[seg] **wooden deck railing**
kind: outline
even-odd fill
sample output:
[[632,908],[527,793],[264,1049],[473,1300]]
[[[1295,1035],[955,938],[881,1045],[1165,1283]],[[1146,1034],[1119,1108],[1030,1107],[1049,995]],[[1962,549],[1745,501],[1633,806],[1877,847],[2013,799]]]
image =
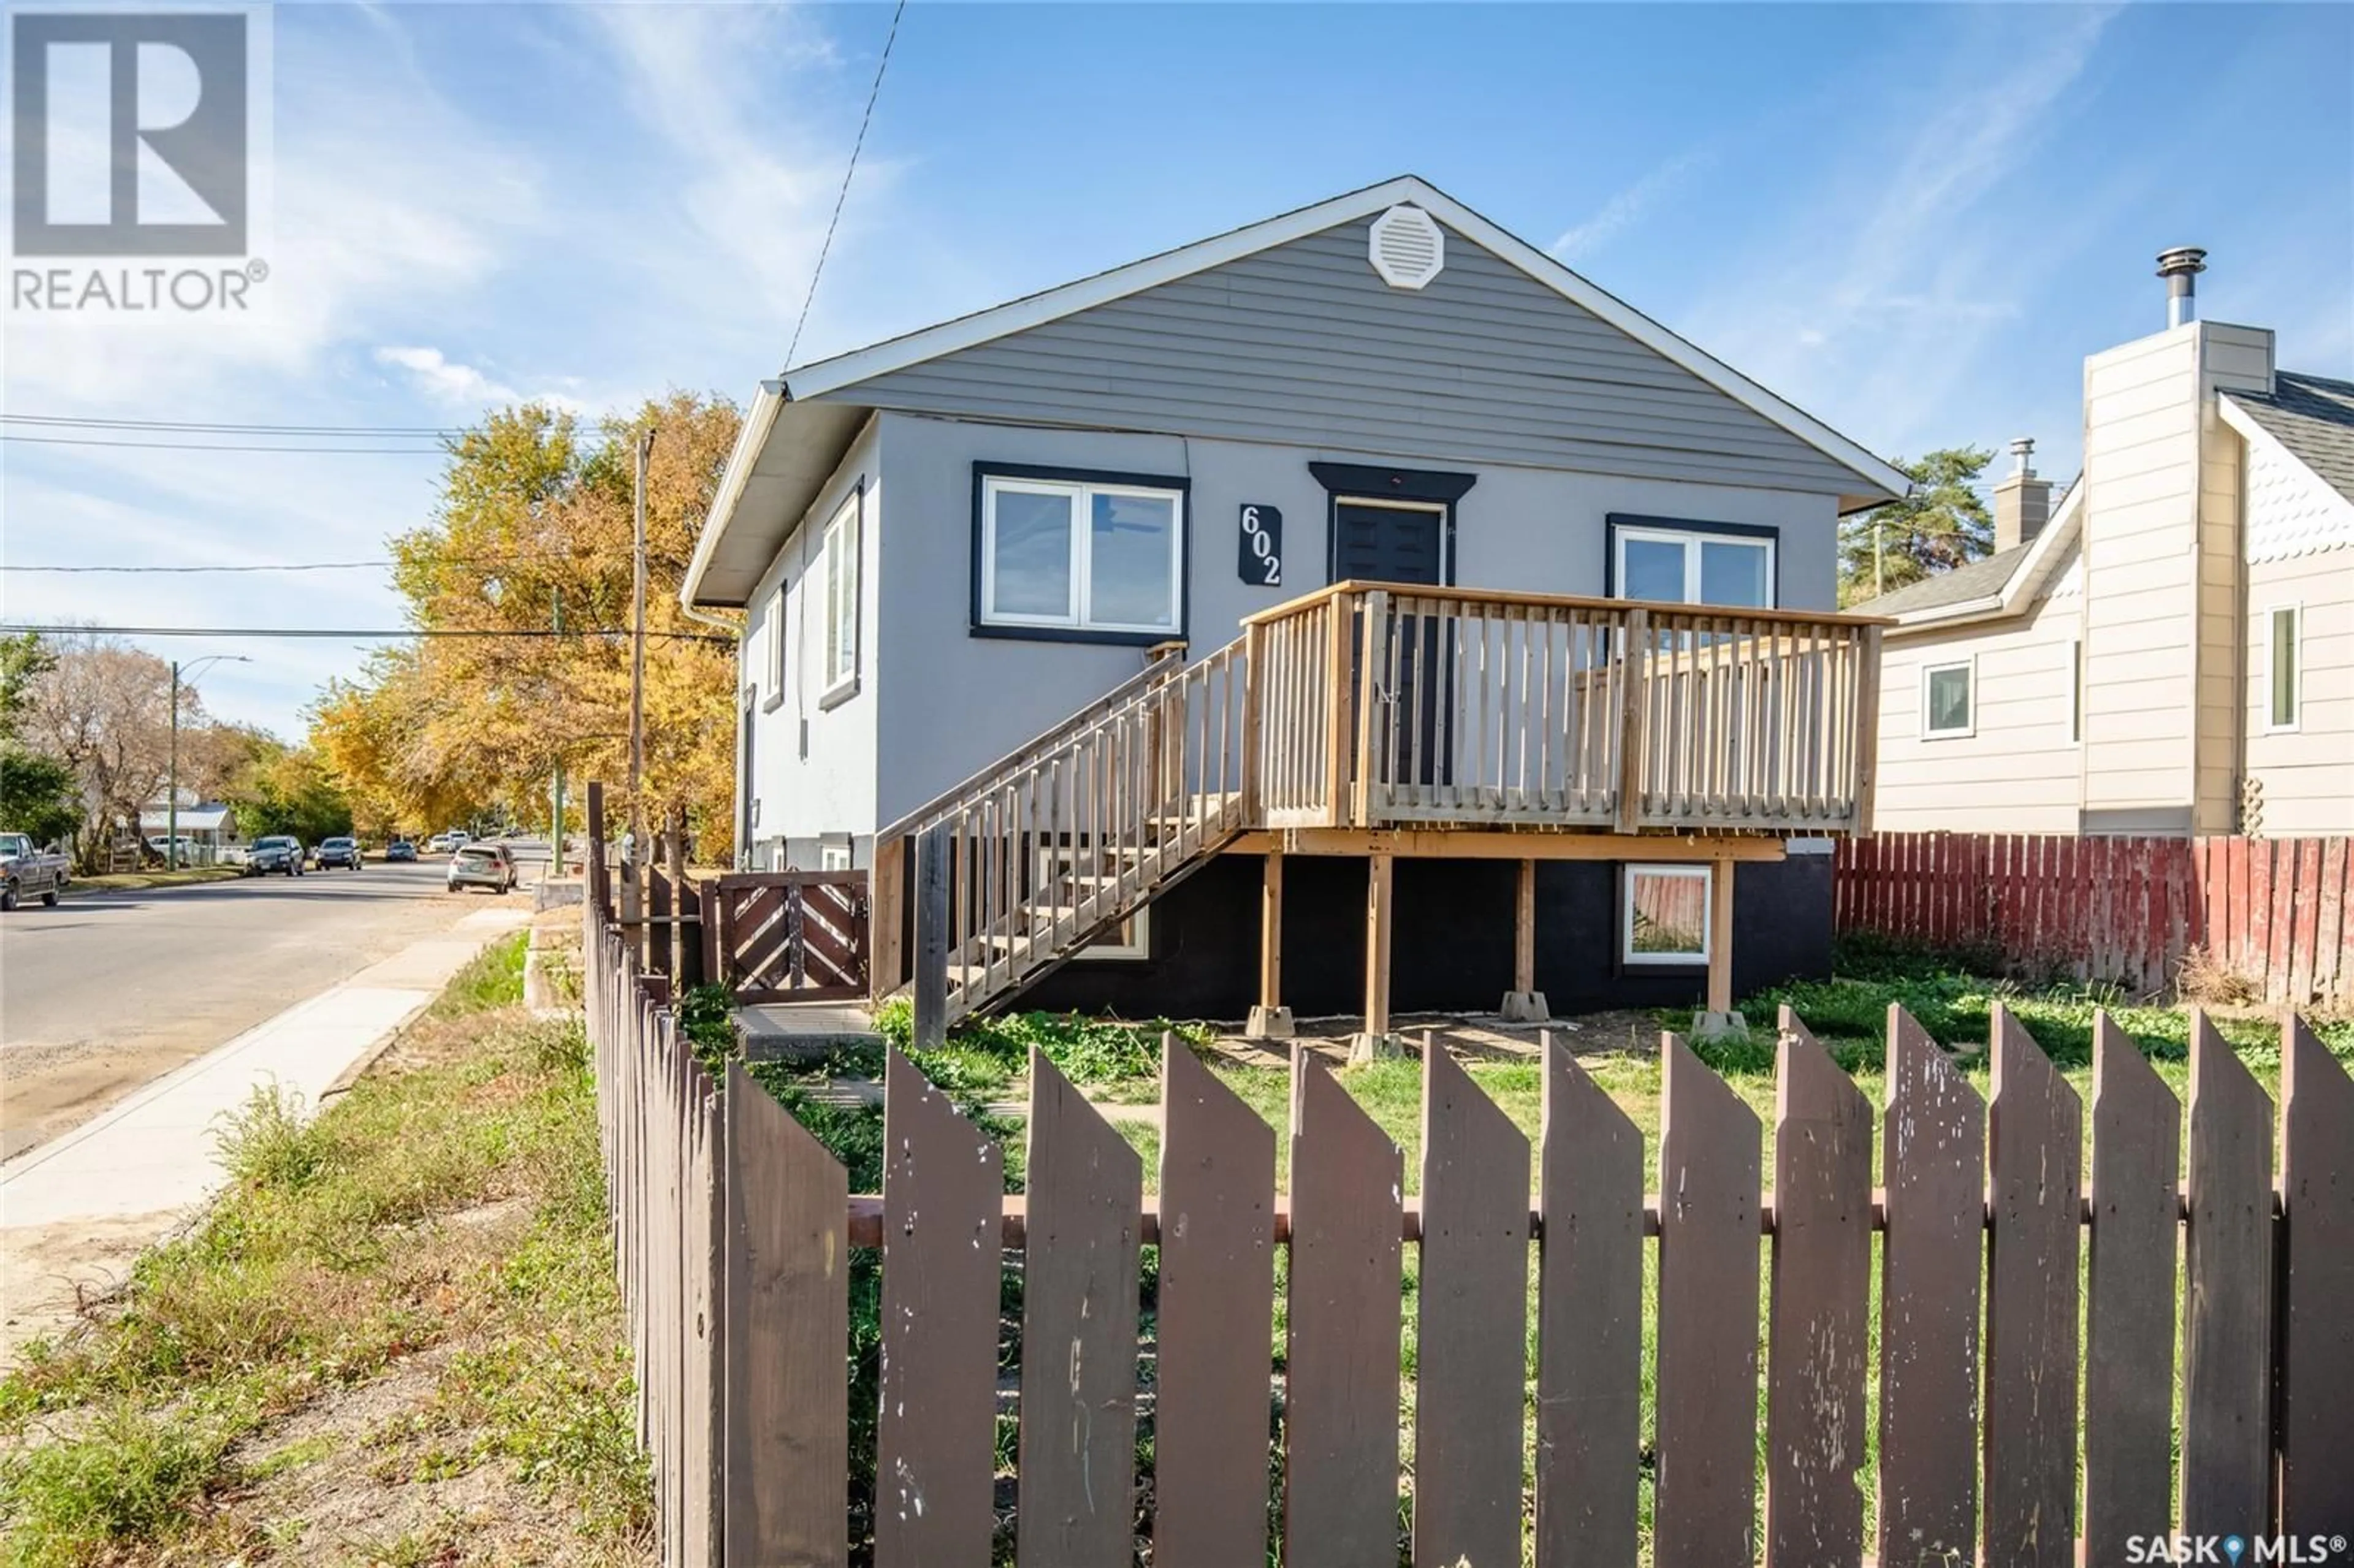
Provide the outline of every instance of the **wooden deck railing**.
[[1868,831],[1880,629],[1871,619],[1792,611],[1737,611],[1630,601],[1343,583],[1263,613],[1246,623],[1256,723],[1254,819],[1266,827],[1430,824],[1827,832]]

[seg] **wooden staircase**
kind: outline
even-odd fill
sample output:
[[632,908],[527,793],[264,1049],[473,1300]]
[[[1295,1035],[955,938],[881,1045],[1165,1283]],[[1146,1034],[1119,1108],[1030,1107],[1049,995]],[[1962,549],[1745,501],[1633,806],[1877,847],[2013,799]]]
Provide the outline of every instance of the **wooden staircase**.
[[1244,641],[1239,639],[1188,667],[1177,644],[1156,649],[1146,669],[1083,710],[877,835],[877,879],[895,885],[910,856],[917,868],[914,898],[945,907],[946,1021],[953,1022],[1009,996],[1077,954],[1206,862],[1246,827]]
[[[1070,717],[876,834],[873,875],[875,994],[906,993],[919,973],[947,971],[940,1017],[949,1023],[1011,997],[1118,926],[1247,832],[1275,832],[1298,848],[1352,854],[1403,832],[1714,835],[1861,833],[1870,830],[1881,623],[1872,618],[1346,582],[1248,617],[1240,637],[1189,666],[1178,643],[1153,649],[1145,669]],[[1620,859],[1643,859],[1631,836]],[[930,955],[907,951],[910,932]]]

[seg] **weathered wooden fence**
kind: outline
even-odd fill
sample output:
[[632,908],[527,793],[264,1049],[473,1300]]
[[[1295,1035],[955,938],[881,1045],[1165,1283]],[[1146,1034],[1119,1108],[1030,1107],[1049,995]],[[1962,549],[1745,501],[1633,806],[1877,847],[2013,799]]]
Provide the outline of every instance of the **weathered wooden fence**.
[[1990,945],[2015,965],[2062,969],[2149,993],[2172,984],[2187,953],[2196,949],[2272,1002],[2354,1001],[2354,918],[2349,918],[2349,839],[2160,838],[1930,833],[1893,833],[1840,841],[1837,853],[1837,927],[1946,946]]
[[[1148,1535],[1155,1568],[1261,1563],[1272,1531],[1292,1568],[1358,1568],[1401,1560],[1401,1393],[1411,1393],[1410,1560],[1416,1564],[1520,1564],[1527,1531],[1543,1568],[1637,1563],[1645,1491],[1645,1273],[1656,1264],[1649,1545],[1654,1564],[2075,1564],[2131,1562],[2133,1537],[2354,1536],[2354,1080],[2299,1022],[2284,1026],[2279,1122],[2262,1086],[2202,1018],[2194,1028],[2188,1115],[2162,1078],[2105,1017],[2096,1027],[2089,1155],[2079,1095],[2006,1013],[1994,1018],[1990,1105],[1906,1015],[1891,1012],[1886,1106],[1876,1110],[1797,1021],[1785,1014],[1769,1186],[1759,1117],[1676,1037],[1663,1040],[1659,1193],[1647,1197],[1641,1132],[1566,1051],[1547,1042],[1535,1146],[1442,1051],[1426,1051],[1419,1194],[1405,1195],[1402,1151],[1310,1053],[1292,1065],[1288,1195],[1277,1191],[1276,1132],[1182,1044],[1165,1052],[1158,1193],[1144,1194],[1140,1155],[1042,1056],[1033,1056],[1024,1192],[1005,1192],[1002,1150],[896,1053],[887,1068],[883,1192],[854,1197],[841,1165],[737,1066],[718,1086],[699,1068],[590,890],[588,1005],[619,1259],[667,1563],[846,1564],[853,1457],[874,1477],[875,1564],[985,1563],[1006,1530],[997,1455],[1002,1267],[1021,1256],[1013,1550],[1025,1565],[1130,1563]],[[851,1249],[881,1248],[879,1420],[872,1456],[852,1454],[846,1359]],[[1403,1249],[1418,1249],[1411,1372],[1401,1378]],[[1278,1249],[1289,1249],[1281,1342],[1274,1341]],[[1139,1249],[1159,1248],[1149,1298]]]

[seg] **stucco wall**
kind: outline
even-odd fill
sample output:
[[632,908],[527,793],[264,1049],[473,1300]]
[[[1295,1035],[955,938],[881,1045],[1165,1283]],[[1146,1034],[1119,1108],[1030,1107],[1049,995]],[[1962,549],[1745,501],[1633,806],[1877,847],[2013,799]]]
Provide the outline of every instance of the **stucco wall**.
[[[1412,456],[1111,432],[1033,429],[885,412],[878,418],[888,501],[881,524],[882,634],[873,643],[884,701],[876,720],[875,816],[835,825],[864,832],[897,818],[1141,668],[1140,649],[970,636],[974,462],[1017,462],[1191,479],[1188,611],[1191,652],[1198,658],[1237,636],[1241,618],[1325,584],[1328,494],[1307,468],[1311,460],[1476,472],[1479,480],[1458,505],[1456,581],[1469,586],[1596,596],[1605,588],[1606,514],[1617,512],[1778,526],[1779,602],[1790,608],[1830,609],[1835,600],[1835,499],[1825,494],[1456,463]],[[1243,583],[1237,575],[1235,538],[1244,504],[1275,505],[1284,515],[1285,580],[1279,588]]]

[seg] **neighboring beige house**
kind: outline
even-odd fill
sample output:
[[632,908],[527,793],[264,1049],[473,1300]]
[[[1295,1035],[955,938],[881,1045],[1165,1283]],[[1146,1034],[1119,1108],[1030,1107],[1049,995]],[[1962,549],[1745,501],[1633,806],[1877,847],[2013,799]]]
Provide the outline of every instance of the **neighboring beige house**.
[[2172,323],[2165,331],[2088,357],[2084,368],[2084,471],[2054,505],[2025,440],[2012,443],[2017,468],[1995,486],[1996,552],[1983,560],[1854,607],[1891,617],[1882,665],[1875,824],[1882,831],[2292,835],[2354,832],[2354,384],[2276,369],[2270,330],[2197,320],[2191,285],[2204,253],[2186,249],[2160,256]]

